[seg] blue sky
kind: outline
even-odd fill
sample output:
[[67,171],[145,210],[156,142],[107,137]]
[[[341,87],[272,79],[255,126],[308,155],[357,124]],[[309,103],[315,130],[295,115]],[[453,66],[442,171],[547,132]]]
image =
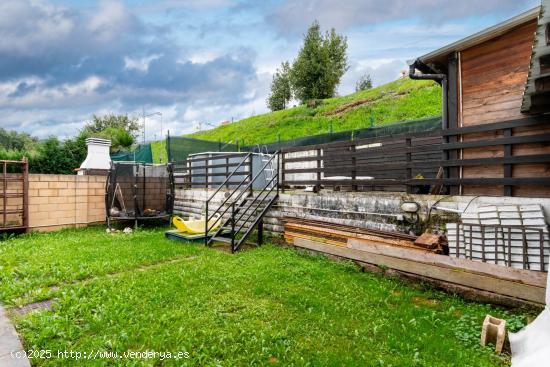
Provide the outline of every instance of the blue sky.
[[[199,122],[217,124],[223,120],[238,119],[266,112],[265,102],[273,72],[281,62],[294,59],[299,49],[302,36],[311,22],[317,19],[325,30],[332,27],[348,37],[349,70],[344,76],[338,92],[343,95],[352,92],[356,81],[363,73],[371,73],[376,86],[396,79],[409,60],[538,5],[540,0],[409,0],[271,0],[263,1],[241,0],[106,0],[102,1],[34,0],[1,0],[0,5],[0,127],[27,132],[42,138],[53,135],[63,138],[73,136],[93,114],[120,113],[138,116],[145,110],[146,114],[162,112],[164,132],[169,128],[172,135],[193,132]],[[146,121],[147,139],[160,138],[160,117],[154,115]]]

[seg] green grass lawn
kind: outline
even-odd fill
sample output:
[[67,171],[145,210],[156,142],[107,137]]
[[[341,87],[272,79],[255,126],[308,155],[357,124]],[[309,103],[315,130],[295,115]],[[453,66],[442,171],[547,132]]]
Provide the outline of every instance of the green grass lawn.
[[168,161],[167,156],[166,144],[166,140],[161,140],[159,141],[155,141],[151,142],[152,156],[154,164],[155,163],[165,163]]
[[[255,116],[241,120],[229,125],[224,125],[210,130],[194,133],[189,136],[199,139],[227,142],[239,140],[240,145],[264,144],[277,141],[280,136],[281,141],[307,136],[328,133],[331,128],[333,132],[337,132],[370,127],[371,116],[375,126],[380,126],[401,121],[414,120],[441,115],[441,87],[433,81],[417,81],[404,78],[370,90],[362,91],[345,96],[323,100],[317,107],[311,108],[305,105],[298,106],[284,110]],[[349,105],[358,102],[362,103],[353,106]]]
[[[184,244],[163,239],[163,230],[142,230],[130,235],[108,235],[102,227],[34,235],[0,242],[0,297],[3,303],[11,305],[47,298],[55,299],[52,310],[35,311],[23,316],[11,315],[27,349],[54,350],[55,356],[50,359],[32,359],[35,366],[85,365],[106,366],[368,366],[509,366],[508,356],[495,356],[491,349],[478,346],[482,319],[488,313],[507,319],[514,330],[523,325],[525,315],[491,306],[473,303],[436,291],[361,271],[352,262],[338,262],[273,245],[231,255],[195,244]],[[188,352],[188,359],[138,359],[134,358],[85,360],[59,359],[56,351],[98,351],[122,353],[129,351]]]

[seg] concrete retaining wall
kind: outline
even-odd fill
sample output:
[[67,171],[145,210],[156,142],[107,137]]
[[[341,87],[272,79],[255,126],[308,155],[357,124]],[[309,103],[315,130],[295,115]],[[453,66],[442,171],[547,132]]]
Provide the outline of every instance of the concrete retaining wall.
[[[278,234],[282,234],[283,228],[281,219],[286,216],[291,216],[367,228],[406,232],[410,231],[411,227],[404,218],[400,206],[405,201],[414,201],[420,204],[420,217],[425,224],[433,228],[442,227],[445,222],[456,221],[457,215],[451,212],[432,210],[430,223],[426,223],[427,215],[430,208],[434,203],[438,202],[437,206],[462,211],[468,206],[469,210],[485,205],[513,205],[542,204],[545,210],[546,217],[550,219],[550,199],[546,198],[486,197],[459,196],[411,195],[403,193],[373,192],[342,192],[322,191],[318,193],[308,193],[301,191],[293,191],[280,194],[279,200],[267,214],[264,222],[266,230]],[[191,190],[176,190],[175,212],[185,215],[199,215],[204,213],[204,202],[214,190],[195,189]],[[227,193],[220,191],[213,202],[212,207],[217,207]]]

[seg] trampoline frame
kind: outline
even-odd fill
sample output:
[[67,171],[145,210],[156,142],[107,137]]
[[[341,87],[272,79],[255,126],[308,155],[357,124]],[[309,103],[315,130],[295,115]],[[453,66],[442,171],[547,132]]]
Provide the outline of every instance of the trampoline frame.
[[[105,199],[106,221],[110,230],[113,221],[118,221],[133,220],[135,229],[140,221],[170,218],[173,214],[175,191],[173,169],[172,163],[162,164],[163,165],[138,162],[111,162],[111,166],[108,172],[105,187]],[[164,211],[156,215],[144,215],[143,213],[146,207],[147,199],[146,193],[148,177],[162,177],[160,176],[151,176],[146,174],[146,166],[153,166],[157,167],[162,166],[166,167],[167,174],[166,194],[164,204]],[[131,186],[131,194],[134,206],[133,215],[119,216],[113,216],[111,213],[112,205],[116,196],[117,186],[120,191],[122,196],[124,196],[121,186],[117,182],[117,165],[131,166],[133,174],[133,183]],[[142,208],[139,204],[139,189],[141,189],[142,201]],[[140,176],[142,166],[144,174]]]

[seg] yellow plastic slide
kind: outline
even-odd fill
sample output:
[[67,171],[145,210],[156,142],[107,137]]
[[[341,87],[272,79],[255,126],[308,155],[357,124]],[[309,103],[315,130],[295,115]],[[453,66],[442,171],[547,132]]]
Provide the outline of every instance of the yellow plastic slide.
[[[200,220],[192,219],[186,221],[178,216],[173,216],[172,222],[178,231],[183,233],[196,234],[203,234],[205,227],[205,220],[203,216]],[[208,224],[210,231],[215,230],[221,225],[221,219],[218,213],[214,218],[210,219]]]

